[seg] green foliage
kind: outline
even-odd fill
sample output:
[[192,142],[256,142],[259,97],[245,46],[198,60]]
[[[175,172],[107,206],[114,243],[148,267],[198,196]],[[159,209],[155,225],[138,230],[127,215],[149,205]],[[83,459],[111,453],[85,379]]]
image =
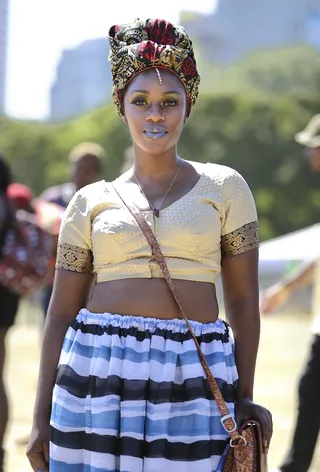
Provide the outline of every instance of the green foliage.
[[[202,94],[183,132],[179,145],[179,152],[184,158],[204,162],[215,162],[233,167],[243,174],[253,191],[259,212],[261,239],[267,239],[314,223],[319,221],[320,200],[319,177],[311,172],[303,156],[303,150],[294,140],[294,134],[304,127],[312,115],[320,109],[320,99],[292,96],[282,96],[275,99],[262,99],[241,95],[224,95],[217,97]],[[106,149],[105,178],[112,179],[118,175],[123,164],[124,151],[132,142],[126,126],[117,115],[113,107],[109,106],[70,122],[53,125],[2,119],[0,123],[0,149],[12,164],[16,180],[28,184],[37,195],[46,187],[69,180],[69,169],[67,155],[72,146],[84,140],[92,140],[101,144]]]
[[70,149],[81,141],[94,141],[102,145],[106,151],[105,176],[108,180],[114,178],[119,174],[123,160],[123,152],[132,143],[127,128],[121,120],[116,115],[112,105],[106,107],[72,121],[63,123],[57,125],[36,123],[5,119],[0,119],[0,152],[7,157],[11,164],[16,181],[24,182],[32,188],[35,194],[39,194],[44,188],[70,180],[70,169],[67,158]]
[[278,95],[286,93],[313,94],[319,94],[320,90],[320,53],[314,49],[304,46],[296,46],[281,49],[261,51],[252,54],[238,63],[224,69],[216,67],[211,69],[212,82],[211,91],[216,92],[247,92],[260,94],[265,93]]
[[226,96],[215,99],[208,97],[201,100],[196,106],[191,119],[184,131],[179,150],[184,157],[205,162],[215,162],[227,165],[236,169],[246,178],[255,196],[259,214],[261,239],[267,239],[314,223],[319,221],[319,177],[311,172],[303,156],[303,150],[294,140],[294,134],[303,128],[317,108],[320,109],[320,102],[303,100],[303,106],[296,100],[286,97],[263,101],[245,97],[230,97]]

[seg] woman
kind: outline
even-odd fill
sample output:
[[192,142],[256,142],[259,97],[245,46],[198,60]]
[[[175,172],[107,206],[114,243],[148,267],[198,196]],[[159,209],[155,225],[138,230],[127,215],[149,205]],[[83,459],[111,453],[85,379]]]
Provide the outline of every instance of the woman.
[[[5,341],[8,330],[13,325],[18,310],[19,302],[19,296],[0,284],[0,472],[3,472],[4,455],[4,451],[3,447],[5,434],[8,421],[8,403],[6,391],[3,378],[5,358]],[[11,173],[7,163],[0,155],[0,260],[2,253],[6,232],[14,218],[14,214],[9,202],[7,195],[7,190],[11,182]]]
[[[34,470],[53,471],[149,472],[168,470],[213,472],[222,470],[228,435],[221,425],[219,412],[210,392],[194,345],[143,234],[110,183],[102,181],[86,187],[76,194],[66,211],[60,234],[55,282],[46,324],[33,429],[27,454]],[[236,404],[236,419],[255,418],[261,421],[265,442],[269,442],[272,428],[270,412],[252,402],[253,382],[259,332],[257,267],[258,251],[256,211],[250,190],[240,175],[227,167],[186,162],[177,155],[177,143],[198,93],[199,79],[191,43],[184,29],[161,20],[137,21],[131,24],[112,27],[109,33],[114,101],[120,114],[129,127],[134,147],[134,166],[116,181],[117,190],[124,196],[128,195],[137,204],[155,233],[168,265],[182,303],[208,362],[232,413]],[[236,339],[236,366],[234,356],[233,335],[228,325],[219,319],[214,279],[222,271],[227,315]],[[63,342],[57,375],[56,369]]]

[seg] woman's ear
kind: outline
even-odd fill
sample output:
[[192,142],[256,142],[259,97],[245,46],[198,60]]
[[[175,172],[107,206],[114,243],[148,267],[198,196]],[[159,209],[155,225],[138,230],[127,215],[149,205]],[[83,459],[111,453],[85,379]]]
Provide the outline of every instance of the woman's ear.
[[126,116],[123,114],[122,115],[122,119],[124,122],[124,123],[128,124]]

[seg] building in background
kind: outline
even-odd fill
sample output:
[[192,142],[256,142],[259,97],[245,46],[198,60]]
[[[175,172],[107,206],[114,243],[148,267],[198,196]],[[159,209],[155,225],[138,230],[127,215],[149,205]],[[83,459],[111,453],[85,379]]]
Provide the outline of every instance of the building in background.
[[0,0],[0,114],[4,113],[5,88],[6,73],[7,55],[7,49],[8,27],[8,16],[9,0]]
[[[299,45],[308,45],[320,51],[320,0],[219,0],[215,12],[210,15],[204,16],[196,14],[187,16],[182,22],[195,42],[198,50],[209,63],[226,66],[234,63],[257,51]],[[50,106],[50,119],[55,121],[67,119],[78,115],[105,104],[111,100],[111,74],[108,62],[109,44],[106,38],[86,41],[74,49],[65,50],[57,67],[56,79],[51,89]],[[0,4],[5,2],[9,0],[0,0]]]
[[223,65],[231,64],[251,53],[259,50],[277,48],[295,45],[308,45],[320,50],[320,0],[222,0],[218,0],[216,12],[210,15],[191,18],[185,25],[191,36],[196,38],[205,50],[204,54],[209,61]]
[[110,101],[111,95],[111,76],[110,67],[108,62],[109,48],[108,40],[105,38],[86,41],[77,47],[73,49],[63,51],[62,56],[57,68],[55,81],[51,89],[50,104],[50,120],[64,120],[78,115],[105,104]]

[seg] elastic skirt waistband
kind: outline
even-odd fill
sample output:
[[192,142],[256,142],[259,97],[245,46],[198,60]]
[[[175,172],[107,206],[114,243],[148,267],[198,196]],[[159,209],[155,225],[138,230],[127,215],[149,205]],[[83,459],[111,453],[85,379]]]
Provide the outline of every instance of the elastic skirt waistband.
[[[179,333],[187,333],[188,329],[184,319],[175,318],[171,319],[161,319],[150,317],[117,314],[105,312],[106,313],[94,313],[84,308],[80,310],[80,311],[76,318],[76,322],[85,324],[96,325],[105,327],[110,326],[118,327],[126,329],[132,327],[138,328],[139,330],[152,332],[156,330],[166,330]],[[219,318],[215,322],[203,323],[193,320],[188,319],[191,326],[196,335],[200,335],[208,332],[217,332],[224,333],[229,327],[226,322]]]

